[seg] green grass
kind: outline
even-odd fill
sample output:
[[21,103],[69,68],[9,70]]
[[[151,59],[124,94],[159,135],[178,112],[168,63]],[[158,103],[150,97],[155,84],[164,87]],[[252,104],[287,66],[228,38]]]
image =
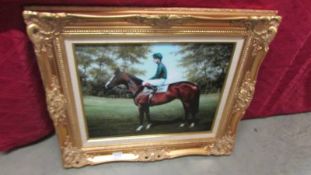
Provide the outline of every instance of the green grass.
[[200,105],[199,112],[196,116],[197,121],[195,128],[182,127],[184,128],[179,128],[179,124],[184,117],[184,111],[181,103],[179,100],[175,100],[169,103],[163,105],[151,107],[150,110],[151,118],[153,125],[149,130],[144,130],[140,132],[135,132],[135,129],[139,126],[138,111],[132,99],[117,99],[101,97],[88,96],[84,97],[84,108],[86,115],[89,136],[90,138],[124,136],[148,134],[172,133],[210,130],[214,115],[217,105],[219,94],[200,95]]

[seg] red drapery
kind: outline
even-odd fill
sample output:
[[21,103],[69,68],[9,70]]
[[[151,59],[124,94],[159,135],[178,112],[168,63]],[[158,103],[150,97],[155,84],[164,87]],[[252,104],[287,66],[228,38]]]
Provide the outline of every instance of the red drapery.
[[141,0],[122,0],[107,2],[109,1],[91,0],[87,1],[81,0],[49,0],[44,2],[37,0],[12,0],[1,2],[0,13],[0,124],[0,151],[6,151],[16,147],[31,143],[53,132],[53,127],[46,110],[46,106],[43,89],[33,50],[32,45],[26,35],[25,28],[22,17],[22,8],[26,5],[91,5],[114,6],[179,7],[235,8],[264,9],[278,10],[283,19],[276,37],[272,43],[269,52],[260,69],[256,90],[253,101],[247,111],[245,118],[253,118],[264,117],[273,115],[311,111],[311,29],[311,2],[308,0],[297,1],[293,0],[260,0],[256,1],[246,0],[235,2],[228,0],[213,0],[209,1],[203,0],[159,0],[155,1]]

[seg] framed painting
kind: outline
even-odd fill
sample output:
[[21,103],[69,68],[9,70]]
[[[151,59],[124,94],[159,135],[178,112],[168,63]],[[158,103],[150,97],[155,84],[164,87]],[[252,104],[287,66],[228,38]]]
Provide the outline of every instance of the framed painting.
[[274,37],[281,19],[276,11],[260,10],[208,9],[184,8],[114,8],[92,7],[39,7],[32,6],[26,7],[23,13],[29,37],[33,43],[45,90],[48,110],[53,120],[60,144],[64,167],[78,167],[116,161],[154,161],[190,155],[228,155],[232,152],[235,140],[237,126],[253,96],[258,69],[268,50],[269,44]]

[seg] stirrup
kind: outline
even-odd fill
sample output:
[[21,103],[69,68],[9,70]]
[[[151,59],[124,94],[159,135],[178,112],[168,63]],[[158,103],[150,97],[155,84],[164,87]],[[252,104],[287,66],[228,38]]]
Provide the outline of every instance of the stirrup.
[[150,106],[152,98],[154,95],[154,93],[150,93],[148,96],[148,103]]
[[148,103],[150,106],[152,98],[156,92],[157,91],[157,87],[155,86],[149,86],[149,87],[152,91],[148,96]]

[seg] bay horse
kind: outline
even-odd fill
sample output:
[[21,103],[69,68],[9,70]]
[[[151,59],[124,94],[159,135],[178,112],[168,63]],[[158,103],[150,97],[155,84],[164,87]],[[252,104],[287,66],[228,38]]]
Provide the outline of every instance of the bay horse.
[[[121,72],[118,68],[114,74],[106,84],[105,87],[109,89],[122,84],[126,86],[129,91],[134,95],[133,99],[136,106],[138,106],[139,116],[139,125],[136,131],[141,131],[144,127],[143,123],[144,121],[144,115],[146,115],[147,121],[146,129],[151,128],[150,113],[149,107],[152,106],[164,104],[169,102],[175,99],[181,100],[184,110],[184,121],[180,125],[180,127],[184,127],[186,122],[190,127],[194,127],[195,123],[195,116],[198,112],[199,108],[199,103],[200,91],[199,86],[195,84],[187,81],[183,81],[170,84],[166,92],[162,93],[155,93],[151,99],[149,99],[149,94],[147,94],[143,91],[144,87],[142,84],[144,81],[136,77],[125,72]],[[190,113],[193,119],[189,120],[189,115]]]

